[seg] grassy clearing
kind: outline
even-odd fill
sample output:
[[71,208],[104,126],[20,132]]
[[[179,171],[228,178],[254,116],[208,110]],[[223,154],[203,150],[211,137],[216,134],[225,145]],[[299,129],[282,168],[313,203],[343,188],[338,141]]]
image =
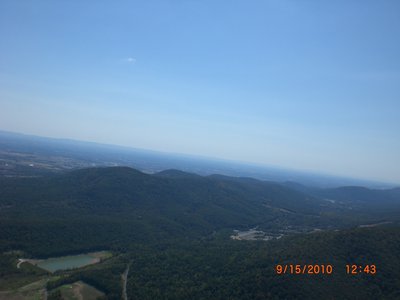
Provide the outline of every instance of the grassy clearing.
[[18,258],[17,260],[18,255],[12,253],[10,254],[0,254],[0,291],[15,291],[22,287],[45,278],[48,276],[48,272],[41,269],[28,263],[24,263],[20,265],[20,268],[17,268]]
[[[69,274],[75,270],[63,271],[60,276],[50,273],[27,261],[23,262],[18,265],[19,259],[23,253],[16,252],[0,254],[0,300],[40,300],[45,298],[45,290],[46,282],[57,280],[64,274]],[[105,295],[93,287],[82,282],[78,282],[73,284],[64,286],[51,291],[49,295],[55,291],[59,290],[65,299],[96,299]],[[90,256],[89,263],[82,267],[90,267],[94,264],[101,262],[108,263],[109,259],[113,256],[111,252],[104,251],[83,254]],[[33,260],[34,262],[37,263],[37,260]]]
[[44,299],[45,291],[45,287],[47,280],[48,279],[43,279],[36,281],[15,290],[9,291],[0,292],[0,300],[39,300]]
[[105,294],[93,287],[81,281],[79,281],[72,284],[67,284],[57,288],[51,291],[50,294],[60,293],[62,298],[66,300],[95,300],[102,297],[105,297]]

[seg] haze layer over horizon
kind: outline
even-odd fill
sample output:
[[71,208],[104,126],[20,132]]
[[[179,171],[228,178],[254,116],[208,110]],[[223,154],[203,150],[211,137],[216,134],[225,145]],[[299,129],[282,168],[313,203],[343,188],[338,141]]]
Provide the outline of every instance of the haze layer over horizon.
[[181,153],[279,166],[352,177],[394,182],[400,182],[400,97],[400,3],[396,1],[311,1],[305,2],[280,0],[264,1],[158,1],[84,2],[78,1],[58,2],[50,1],[20,2],[7,0],[0,3],[0,41],[2,48],[0,59],[0,130],[120,145],[166,152]]

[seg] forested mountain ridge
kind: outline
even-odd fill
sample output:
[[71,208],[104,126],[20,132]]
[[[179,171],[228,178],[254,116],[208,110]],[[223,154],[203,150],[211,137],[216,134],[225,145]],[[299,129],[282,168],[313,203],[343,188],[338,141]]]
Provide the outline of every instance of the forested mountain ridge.
[[[120,277],[128,263],[132,262],[127,285],[128,296],[133,299],[291,299],[298,298],[319,299],[326,296],[336,299],[352,299],[356,292],[360,299],[379,298],[396,299],[400,263],[396,254],[400,248],[398,189],[386,190],[372,190],[359,187],[346,187],[334,189],[316,189],[294,184],[267,182],[249,178],[230,177],[221,175],[201,176],[176,170],[168,170],[149,175],[127,167],[81,169],[61,174],[30,178],[0,178],[0,263],[3,267],[0,283],[3,287],[8,278],[43,278],[43,271],[16,268],[17,253],[36,258],[87,252],[97,250],[110,250],[115,256],[105,263],[63,273],[47,285],[50,291],[63,284],[82,280],[93,285],[105,293],[109,299],[121,299]],[[276,264],[331,264],[335,269],[334,275],[277,275]],[[279,239],[264,241],[230,239],[235,229],[245,231],[253,228]],[[346,264],[375,264],[380,272],[375,276],[368,274],[358,276],[345,274]],[[365,224],[373,228],[356,228]]]
[[[362,190],[364,195],[390,199],[382,211],[366,213],[362,204],[359,209],[356,204],[360,199],[345,202],[341,200],[349,190],[349,197],[353,197],[353,188],[346,188],[308,193],[294,189],[278,183],[266,182],[248,178],[239,178],[216,175],[204,177],[175,170],[169,170],[151,175],[126,167],[80,169],[59,175],[30,178],[0,178],[0,222],[3,229],[0,236],[2,251],[18,248],[30,250],[37,255],[47,255],[53,251],[57,253],[72,250],[103,247],[108,241],[118,244],[127,239],[147,240],[186,237],[203,237],[219,230],[247,229],[257,227],[263,230],[281,231],[285,228],[292,232],[299,232],[359,225],[365,223],[388,221],[395,222],[400,208],[399,201],[395,201],[390,190]],[[56,249],[47,246],[42,254],[39,249],[46,239],[44,228],[61,241]],[[70,235],[75,242],[71,249],[58,236]],[[324,193],[333,193],[332,197],[340,196],[339,201],[328,201],[318,195]],[[25,235],[34,236],[30,243],[24,246],[26,239]]]

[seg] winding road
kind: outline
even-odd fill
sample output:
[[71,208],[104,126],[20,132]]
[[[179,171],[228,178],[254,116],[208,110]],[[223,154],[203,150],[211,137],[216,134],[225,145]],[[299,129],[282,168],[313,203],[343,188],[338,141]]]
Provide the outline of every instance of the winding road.
[[128,300],[127,292],[126,288],[128,277],[129,270],[132,263],[132,261],[130,261],[127,266],[126,270],[124,272],[121,277],[122,277],[122,299],[124,300]]

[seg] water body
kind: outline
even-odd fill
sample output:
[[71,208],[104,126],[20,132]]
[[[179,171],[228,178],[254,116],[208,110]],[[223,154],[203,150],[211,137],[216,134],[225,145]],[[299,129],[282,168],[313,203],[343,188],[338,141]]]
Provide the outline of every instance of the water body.
[[64,270],[78,268],[88,265],[100,262],[101,254],[97,253],[91,254],[83,254],[71,256],[58,257],[45,259],[46,260],[42,260],[30,261],[39,267],[48,271],[53,272],[60,270]]
[[51,272],[54,272],[58,270],[63,270],[76,268],[83,267],[83,266],[91,264],[96,258],[89,255],[79,255],[75,256],[70,256],[55,258],[51,258],[38,262],[37,265],[38,267],[42,268]]

